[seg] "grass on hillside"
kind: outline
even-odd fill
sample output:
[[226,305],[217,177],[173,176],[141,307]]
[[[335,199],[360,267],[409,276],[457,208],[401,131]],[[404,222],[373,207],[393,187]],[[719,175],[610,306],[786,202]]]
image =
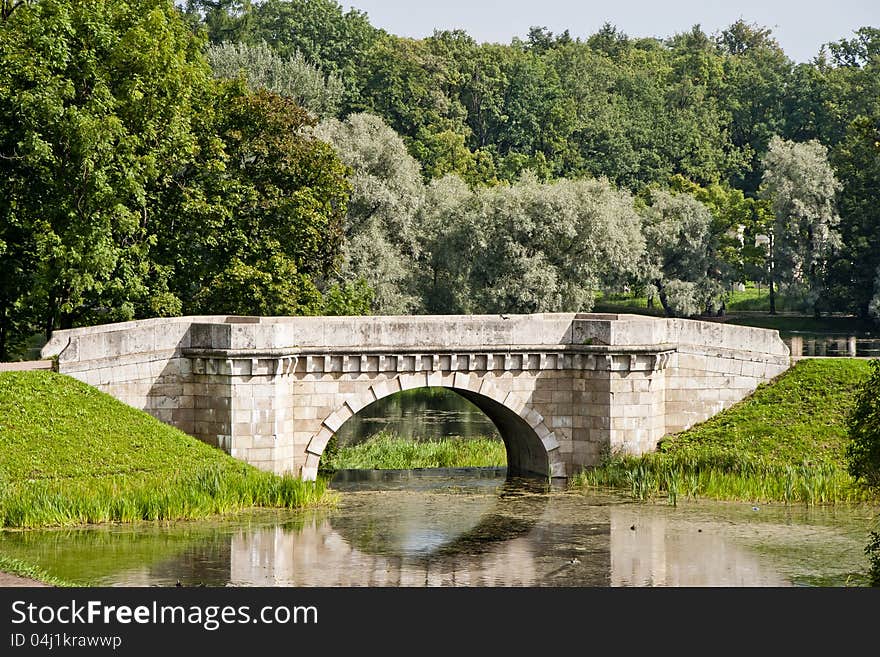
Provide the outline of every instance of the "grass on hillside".
[[0,527],[32,527],[132,521],[190,519],[237,511],[254,506],[297,508],[331,501],[325,481],[305,482],[290,476],[276,476],[248,465],[101,392],[70,377],[46,371],[0,373]]
[[394,469],[460,467],[502,467],[506,465],[506,454],[504,442],[482,437],[469,439],[451,437],[434,440],[414,440],[379,431],[362,443],[326,451],[321,461],[321,469],[328,472],[345,469]]
[[658,451],[640,457],[611,455],[597,468],[584,471],[572,478],[571,485],[576,488],[606,487],[627,489],[635,498],[646,499],[665,495],[674,504],[679,497],[706,497],[716,499],[793,502],[812,504],[868,501],[873,499],[869,491],[858,485],[846,471],[845,448],[848,441],[845,424],[847,414],[854,401],[854,393],[869,371],[867,360],[841,359],[802,360],[772,383],[763,384],[748,398],[701,424],[663,440]]

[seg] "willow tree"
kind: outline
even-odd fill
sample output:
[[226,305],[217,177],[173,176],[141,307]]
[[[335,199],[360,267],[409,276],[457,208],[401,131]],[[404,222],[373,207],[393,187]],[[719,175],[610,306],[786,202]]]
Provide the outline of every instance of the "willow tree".
[[420,250],[420,236],[416,234],[415,217],[424,198],[424,188],[419,164],[408,152],[402,138],[380,118],[369,114],[352,114],[343,121],[332,119],[324,120],[311,133],[332,145],[343,163],[350,168],[351,195],[348,201],[342,247],[342,260],[339,277],[344,281],[364,280],[373,291],[372,312],[379,314],[406,314],[417,310],[422,305],[413,290],[415,260]]
[[548,185],[527,174],[515,184],[472,190],[452,177],[431,185],[420,219],[427,237],[423,286],[429,311],[475,313],[589,311],[593,306],[595,292],[610,281],[635,274],[645,246],[631,195],[602,180],[560,180]]
[[719,307],[725,290],[721,279],[720,262],[712,256],[717,250],[718,235],[712,231],[713,217],[708,207],[687,193],[674,194],[656,189],[650,195],[651,203],[643,212],[643,231],[647,246],[641,274],[649,285],[649,296],[656,292],[667,316],[688,316]]
[[278,54],[264,42],[252,45],[226,42],[207,47],[206,56],[216,77],[227,78],[243,77],[252,90],[265,89],[289,98],[320,117],[334,116],[339,108],[343,92],[343,86],[338,76],[334,74],[325,75],[318,67],[308,62],[300,52],[284,57]]
[[804,295],[807,306],[816,311],[830,257],[841,242],[837,229],[840,219],[836,210],[835,195],[841,187],[828,160],[826,147],[814,140],[798,143],[774,136],[763,159],[764,170],[759,196],[770,201],[773,217],[769,255],[770,285],[770,312],[775,314],[775,291],[779,283]]

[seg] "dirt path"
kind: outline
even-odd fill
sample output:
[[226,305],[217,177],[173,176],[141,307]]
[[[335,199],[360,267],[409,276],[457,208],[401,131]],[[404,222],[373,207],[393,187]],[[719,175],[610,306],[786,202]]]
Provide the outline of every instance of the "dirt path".
[[0,572],[0,587],[44,587],[48,586],[47,584],[34,580],[13,575],[6,573]]

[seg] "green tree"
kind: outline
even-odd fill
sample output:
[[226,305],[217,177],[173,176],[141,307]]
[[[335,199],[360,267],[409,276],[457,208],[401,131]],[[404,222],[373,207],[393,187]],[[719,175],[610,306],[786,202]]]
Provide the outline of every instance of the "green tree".
[[856,395],[854,405],[847,418],[847,429],[850,440],[846,450],[849,472],[854,478],[871,487],[880,489],[880,360],[875,359],[870,361],[871,372],[868,377],[861,385]]
[[191,15],[200,17],[207,30],[210,41],[215,44],[230,41],[254,45],[264,42],[273,48],[280,57],[289,58],[299,55],[328,75],[338,76],[345,86],[342,103],[343,113],[364,109],[360,86],[369,74],[369,60],[367,56],[374,41],[383,33],[371,25],[365,13],[354,9],[345,12],[339,3],[332,0],[267,0],[257,3],[238,0],[190,0],[188,4]]
[[705,205],[687,193],[672,194],[663,190],[653,190],[648,195],[650,203],[643,211],[643,232],[647,246],[641,271],[643,279],[649,285],[648,296],[657,295],[667,316],[689,316],[720,308],[725,290],[720,271],[712,257],[719,236],[713,232],[713,216]]
[[730,115],[729,139],[734,147],[741,149],[749,161],[741,171],[730,171],[728,181],[752,195],[756,192],[761,180],[762,170],[761,156],[767,149],[772,136],[783,132],[785,124],[785,96],[790,84],[794,65],[773,37],[770,29],[738,20],[719,34],[715,39],[722,56],[723,81],[718,90],[719,106]]
[[351,115],[343,121],[332,119],[325,120],[314,129],[314,136],[334,146],[343,163],[350,169],[351,196],[348,202],[343,244],[341,248],[343,260],[339,275],[342,281],[364,280],[374,292],[371,311],[376,314],[407,314],[420,308],[419,300],[413,293],[414,266],[421,247],[414,222],[424,196],[424,189],[419,164],[407,151],[402,139],[379,117],[363,113]]
[[632,197],[603,180],[558,180],[551,184],[540,182],[533,174],[527,174],[514,184],[471,190],[459,179],[449,176],[430,185],[420,219],[423,232],[428,237],[422,263],[424,297],[429,313],[472,313],[589,311],[593,305],[595,292],[611,280],[634,275],[645,247]]
[[8,183],[0,209],[1,240],[8,242],[0,269],[23,283],[17,290],[4,282],[3,332],[18,331],[37,325],[46,333],[76,324],[128,319],[157,304],[167,291],[162,274],[150,261],[156,215],[155,200],[167,182],[165,172],[182,166],[195,144],[191,129],[193,97],[210,75],[201,53],[202,43],[192,35],[170,0],[143,0],[97,3],[80,0],[43,0],[19,6],[0,22],[0,114],[5,118],[0,129],[0,171]]
[[229,313],[269,315],[318,314],[324,311],[322,292],[331,290],[336,270],[349,189],[345,168],[329,145],[304,133],[316,119],[290,99],[264,90],[250,93],[238,82],[222,82],[217,92],[208,94],[201,110],[198,155],[189,165],[177,171],[164,199],[165,220],[160,227],[156,259],[173,272],[172,287],[186,313],[206,314]]

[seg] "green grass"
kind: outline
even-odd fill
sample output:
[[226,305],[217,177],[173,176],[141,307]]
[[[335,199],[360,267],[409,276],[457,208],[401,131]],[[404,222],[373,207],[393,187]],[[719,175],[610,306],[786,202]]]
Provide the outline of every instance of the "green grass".
[[582,472],[572,478],[571,485],[576,488],[608,487],[628,490],[635,499],[647,499],[665,495],[673,505],[679,498],[702,497],[718,499],[817,504],[871,501],[875,496],[854,481],[846,470],[845,449],[848,439],[845,426],[846,416],[853,403],[855,390],[869,373],[867,360],[840,359],[801,360],[774,382],[761,385],[753,395],[700,425],[663,440],[658,451],[640,457],[609,455],[601,466]]
[[75,584],[51,574],[37,566],[18,559],[13,558],[0,555],[0,572],[2,572],[38,581],[55,586],[62,587],[68,587],[75,586]]
[[192,519],[257,507],[298,508],[332,502],[334,495],[328,491],[326,479],[310,482],[260,471],[72,378],[48,371],[0,373],[0,527],[42,527],[98,523]]
[[[769,297],[769,287],[763,286],[759,289],[754,283],[746,285],[746,290],[734,290],[728,293],[726,304],[726,311],[732,313],[744,311],[763,312],[769,312],[770,308]],[[777,291],[775,302],[777,312],[799,312],[803,310],[806,301],[801,297],[788,295]]]
[[436,440],[413,440],[385,432],[378,432],[360,444],[343,447],[329,454],[325,452],[321,466],[324,471],[347,469],[399,469],[453,467],[502,467],[506,465],[506,454],[504,445],[501,441],[484,438],[465,439],[453,437]]

